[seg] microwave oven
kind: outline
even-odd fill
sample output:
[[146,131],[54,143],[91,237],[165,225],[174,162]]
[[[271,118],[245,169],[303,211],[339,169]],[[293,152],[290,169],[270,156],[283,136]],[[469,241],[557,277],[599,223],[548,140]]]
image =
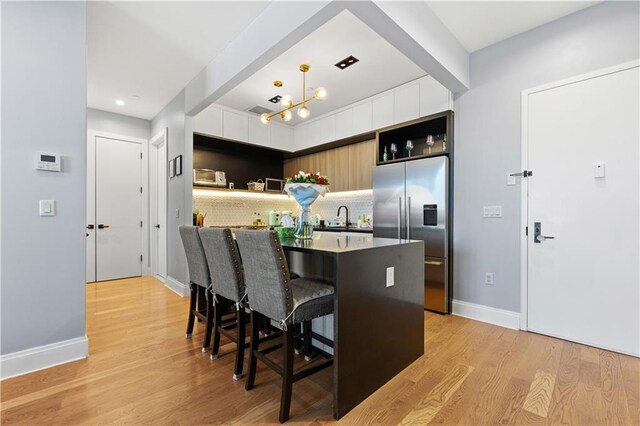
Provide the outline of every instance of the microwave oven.
[[225,172],[221,171],[216,171],[208,169],[194,169],[193,176],[193,181],[194,185],[206,186],[219,187],[226,187],[226,177]]

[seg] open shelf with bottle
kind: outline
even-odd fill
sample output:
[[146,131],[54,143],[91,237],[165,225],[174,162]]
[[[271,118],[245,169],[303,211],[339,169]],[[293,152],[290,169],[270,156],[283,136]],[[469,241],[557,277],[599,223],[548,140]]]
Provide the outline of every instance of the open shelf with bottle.
[[406,161],[414,159],[448,154],[452,151],[453,135],[453,111],[446,111],[383,129],[377,132],[377,165]]

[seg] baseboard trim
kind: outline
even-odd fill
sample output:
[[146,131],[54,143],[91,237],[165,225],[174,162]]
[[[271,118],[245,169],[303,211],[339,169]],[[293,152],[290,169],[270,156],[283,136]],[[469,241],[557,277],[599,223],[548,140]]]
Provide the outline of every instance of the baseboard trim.
[[520,314],[517,312],[467,302],[456,300],[452,300],[452,313],[455,315],[508,328],[518,330],[520,327]]
[[167,288],[179,295],[181,297],[186,297],[190,295],[190,292],[188,286],[184,284],[172,277],[167,275],[164,284]]
[[67,340],[24,350],[0,356],[0,379],[4,380],[9,378],[18,376],[70,362],[86,358],[88,357],[88,340],[86,336]]
[[157,274],[153,275],[154,278],[159,281],[163,283],[164,285],[166,281],[164,277],[160,275]]

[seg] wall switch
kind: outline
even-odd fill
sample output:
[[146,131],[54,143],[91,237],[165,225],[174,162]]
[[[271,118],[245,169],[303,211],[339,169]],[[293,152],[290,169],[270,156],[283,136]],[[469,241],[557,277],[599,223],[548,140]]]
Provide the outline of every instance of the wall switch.
[[483,206],[483,218],[501,218],[502,216],[502,207],[500,206]]
[[180,209],[176,209],[175,212],[175,217],[178,218],[180,217]]
[[594,166],[594,178],[604,178],[605,176],[605,164],[601,162],[599,163],[595,163]]
[[494,285],[494,274],[491,272],[486,272],[485,275],[485,284],[488,285]]
[[39,215],[42,216],[55,216],[55,201],[53,200],[39,200]]
[[386,270],[386,287],[389,287],[394,286],[394,267],[387,267]]

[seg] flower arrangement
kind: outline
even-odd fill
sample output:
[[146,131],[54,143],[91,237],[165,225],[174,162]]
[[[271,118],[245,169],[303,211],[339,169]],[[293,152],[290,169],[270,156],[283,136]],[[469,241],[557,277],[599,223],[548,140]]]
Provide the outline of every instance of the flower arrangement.
[[314,174],[310,173],[307,173],[303,171],[299,171],[297,174],[293,174],[291,177],[287,178],[286,184],[298,183],[302,183],[324,185],[329,185],[329,181],[327,177],[322,175],[318,172]]

